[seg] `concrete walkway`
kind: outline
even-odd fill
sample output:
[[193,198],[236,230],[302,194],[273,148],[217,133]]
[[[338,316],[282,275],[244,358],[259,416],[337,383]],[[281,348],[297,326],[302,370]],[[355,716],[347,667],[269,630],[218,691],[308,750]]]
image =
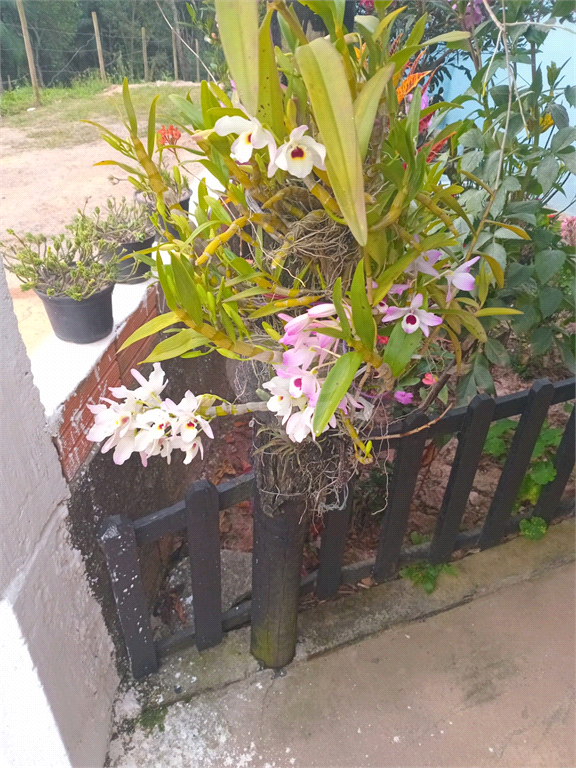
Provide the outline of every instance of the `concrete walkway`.
[[110,755],[113,768],[315,768],[482,768],[489,765],[510,768],[572,768],[576,763],[574,744],[574,565],[570,564],[417,623],[396,627],[347,647],[288,668],[286,676],[273,678],[270,671],[168,708],[165,719],[151,729],[140,726],[131,734],[113,740]]

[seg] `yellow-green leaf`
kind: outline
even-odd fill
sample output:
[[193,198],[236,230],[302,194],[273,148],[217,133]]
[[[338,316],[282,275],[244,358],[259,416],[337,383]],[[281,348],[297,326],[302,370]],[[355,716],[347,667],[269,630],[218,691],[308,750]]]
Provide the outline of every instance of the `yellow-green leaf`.
[[485,308],[478,310],[475,314],[476,317],[490,316],[503,315],[520,315],[524,313],[519,310],[507,307],[485,307]]
[[343,216],[356,240],[363,246],[367,242],[367,227],[362,166],[354,117],[352,99],[342,59],[332,44],[324,38],[318,38],[309,44],[298,48],[296,52],[296,59],[308,92],[317,124],[327,151],[326,166],[330,183]]
[[361,159],[365,159],[379,103],[385,86],[394,73],[394,65],[392,64],[384,67],[365,83],[354,103],[354,113]]
[[504,228],[512,232],[522,239],[529,240],[531,239],[525,230],[518,226],[490,220],[486,220],[486,224],[492,224],[502,228]]
[[314,434],[319,435],[324,430],[342,399],[347,392],[363,359],[361,353],[355,351],[346,353],[339,358],[329,372],[320,392],[314,413],[313,426]]
[[132,103],[129,91],[129,87],[127,78],[124,78],[123,85],[123,90],[122,88],[124,106],[128,119],[131,134],[136,136],[138,131],[137,126],[137,121],[135,112]]
[[283,100],[270,29],[270,24],[273,11],[268,10],[260,28],[259,35],[259,88],[257,117],[271,128],[279,141],[283,138],[284,132]]
[[184,329],[166,339],[158,344],[151,353],[142,363],[158,362],[180,356],[184,353],[199,346],[206,345],[210,342],[204,336],[191,329]]
[[180,321],[174,312],[168,312],[152,319],[139,328],[124,342],[119,351],[121,351],[135,342],[147,337],[153,335],[166,328]]
[[259,76],[259,39],[258,16],[258,0],[215,0],[216,15],[220,38],[228,66],[242,104],[249,114],[256,115],[258,106]]

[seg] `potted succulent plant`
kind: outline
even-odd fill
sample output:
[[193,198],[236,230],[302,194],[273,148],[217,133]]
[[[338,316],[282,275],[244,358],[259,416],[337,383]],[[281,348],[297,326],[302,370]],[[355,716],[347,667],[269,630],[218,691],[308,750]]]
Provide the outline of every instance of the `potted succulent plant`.
[[82,344],[94,342],[107,336],[113,330],[112,294],[118,271],[118,261],[116,255],[105,263],[101,262],[94,242],[87,229],[75,224],[68,228],[74,236],[61,235],[48,240],[45,236],[27,233],[20,237],[12,230],[7,230],[16,240],[8,244],[0,243],[5,268],[14,274],[22,284],[22,290],[34,290],[43,303],[56,336],[65,341]]
[[105,209],[95,208],[94,215],[87,221],[87,226],[92,225],[94,238],[99,243],[101,250],[100,256],[103,261],[108,261],[114,256],[118,262],[118,282],[133,284],[143,282],[149,277],[150,269],[147,263],[130,255],[151,249],[156,235],[151,226],[148,208],[138,203],[129,204],[124,197],[120,200],[108,199]]

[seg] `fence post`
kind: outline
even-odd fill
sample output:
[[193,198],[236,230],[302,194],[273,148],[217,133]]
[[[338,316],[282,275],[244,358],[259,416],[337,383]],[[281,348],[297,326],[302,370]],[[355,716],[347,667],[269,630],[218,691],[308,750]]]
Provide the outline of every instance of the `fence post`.
[[297,615],[303,556],[303,546],[308,517],[305,498],[287,498],[278,513],[272,516],[264,513],[260,498],[260,490],[256,489],[254,500],[254,532],[252,578],[251,631],[251,654],[267,668],[280,668],[287,665],[294,657],[297,634]]
[[483,527],[479,542],[480,549],[486,549],[499,543],[503,536],[534,448],[554,395],[554,387],[547,378],[536,382],[530,390],[525,408],[519,422]]
[[437,521],[436,527],[430,549],[429,559],[432,564],[447,562],[452,555],[461,520],[466,507],[495,407],[495,401],[488,395],[483,393],[475,396],[468,407],[462,429],[459,436],[458,445]]
[[106,519],[100,532],[100,543],[106,559],[123,634],[133,676],[137,679],[158,670],[158,664],[138,557],[134,526],[128,518],[122,515],[116,515]]
[[172,38],[173,56],[174,78],[176,80],[178,80],[178,65],[177,52],[176,37],[176,33],[174,29],[172,29]]
[[187,522],[194,616],[195,640],[198,649],[202,650],[219,644],[222,639],[220,534],[219,529],[219,500],[217,488],[205,478],[194,483],[186,495]]
[[[424,429],[399,440],[399,445],[394,463],[391,488],[387,505],[382,523],[382,530],[373,574],[375,581],[381,581],[393,575],[395,571],[407,525],[410,508],[422,459],[422,456],[428,432]],[[416,411],[408,416],[403,423],[402,432],[409,432],[424,427],[428,423],[428,419],[423,413]]]
[[343,557],[353,503],[354,491],[354,484],[351,480],[346,486],[346,493],[341,507],[329,509],[325,514],[325,526],[322,534],[315,593],[318,600],[325,600],[337,594],[341,579],[341,570]]
[[40,94],[33,51],[30,39],[23,1],[24,0],[16,0],[17,8],[21,24],[23,36],[28,63],[32,87],[33,89],[35,104],[38,108],[41,104]]
[[106,77],[103,54],[98,21],[97,13],[93,10],[92,17],[96,41],[97,49],[100,71],[102,82],[106,83]]
[[144,80],[146,83],[149,79],[149,72],[147,54],[147,47],[146,30],[144,26],[141,28],[142,44],[142,48],[144,68]]

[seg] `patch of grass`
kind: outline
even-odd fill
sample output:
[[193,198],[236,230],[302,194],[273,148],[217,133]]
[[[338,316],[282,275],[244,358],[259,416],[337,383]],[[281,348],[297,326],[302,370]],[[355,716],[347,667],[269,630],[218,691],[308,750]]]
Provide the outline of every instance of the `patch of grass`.
[[400,570],[400,576],[411,580],[415,585],[419,585],[429,594],[433,592],[436,586],[437,579],[441,573],[447,573],[454,576],[457,576],[457,571],[453,565],[447,563],[436,565],[432,565],[426,562],[417,562]]
[[[113,130],[123,121],[122,97],[119,86],[105,86],[99,81],[87,79],[69,88],[45,89],[42,93],[42,106],[31,112],[25,111],[33,105],[32,88],[23,88],[3,94],[2,103],[2,112],[5,116],[5,125],[24,131],[33,144],[46,148],[77,145],[97,140],[98,134],[95,128],[79,121],[86,119],[100,122]],[[178,115],[169,97],[173,94],[185,95],[189,88],[168,83],[164,85],[146,84],[131,88],[131,95],[137,116],[142,124],[142,133],[146,132],[146,123],[150,105],[155,95],[160,94],[157,106],[157,125],[168,124],[178,119]]]

